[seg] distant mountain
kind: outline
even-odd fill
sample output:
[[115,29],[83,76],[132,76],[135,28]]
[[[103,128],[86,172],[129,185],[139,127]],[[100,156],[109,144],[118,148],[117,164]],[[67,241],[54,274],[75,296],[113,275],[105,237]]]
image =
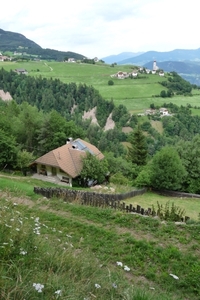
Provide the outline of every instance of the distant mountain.
[[[158,68],[168,72],[174,71],[178,73],[195,74],[200,74],[200,62],[198,63],[196,63],[188,61],[182,62],[184,61],[169,61],[159,62],[157,61],[156,63]],[[143,65],[145,68],[152,69],[153,63],[153,61],[152,61]]]
[[143,65],[150,61],[151,61],[155,60],[160,62],[165,61],[187,61],[185,60],[194,61],[200,61],[200,48],[199,48],[195,50],[190,50],[178,49],[171,51],[165,52],[149,51],[142,54],[138,56],[134,56],[130,58],[125,59],[118,62],[118,64],[132,64]]
[[130,52],[123,52],[121,53],[116,55],[112,55],[102,58],[103,61],[108,64],[117,63],[123,60],[125,60],[133,57],[138,56],[144,52],[136,52],[138,53]]
[[82,59],[86,57],[83,55],[68,51],[67,52],[50,49],[44,49],[40,46],[31,40],[27,39],[23,34],[7,31],[0,29],[0,51],[4,52],[5,51],[9,51],[14,52],[14,51],[22,53],[24,57],[29,57],[32,55],[36,55],[41,59],[51,59],[61,61],[66,57],[70,58],[71,57],[81,60]]
[[33,48],[42,49],[39,45],[32,41],[28,39],[23,35],[18,33],[7,31],[0,29],[0,47],[1,51],[14,51],[25,48]]
[[[193,84],[200,86],[200,62],[184,61],[169,61],[159,62],[157,61],[156,63],[158,68],[163,70],[166,72],[170,72],[174,71],[178,73],[182,77],[186,80]],[[143,65],[144,67],[149,69],[151,70],[153,65],[153,61],[151,61]]]

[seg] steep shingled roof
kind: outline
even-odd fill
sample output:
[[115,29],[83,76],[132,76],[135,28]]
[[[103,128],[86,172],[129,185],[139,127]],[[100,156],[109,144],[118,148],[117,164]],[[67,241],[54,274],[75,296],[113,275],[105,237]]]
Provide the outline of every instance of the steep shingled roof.
[[63,171],[73,178],[77,177],[80,173],[82,168],[82,158],[87,155],[85,154],[88,152],[92,153],[91,154],[96,156],[100,160],[104,158],[104,155],[93,145],[81,139],[77,139],[75,140],[70,142],[66,144],[51,151],[35,160],[33,163],[39,163],[43,165],[46,165],[60,168]]

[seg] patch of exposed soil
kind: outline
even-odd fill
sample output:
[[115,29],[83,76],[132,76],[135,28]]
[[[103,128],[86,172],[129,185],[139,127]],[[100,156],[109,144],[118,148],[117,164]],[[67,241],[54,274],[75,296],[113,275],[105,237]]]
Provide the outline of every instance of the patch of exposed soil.
[[[96,116],[96,107],[94,107],[94,108],[88,111],[89,112],[84,112],[83,117],[81,117],[85,120],[86,119],[90,119],[91,117],[91,123],[95,124],[99,126]],[[112,112],[107,119],[106,126],[105,124],[104,131],[112,129],[115,127],[115,123],[112,119]]]
[[99,126],[96,116],[96,107],[94,107],[94,108],[88,111],[89,112],[84,112],[84,115],[81,117],[85,120],[86,119],[90,119],[90,117],[92,121],[90,122]]
[[12,99],[12,98],[9,92],[6,92],[6,93],[2,90],[0,90],[0,98],[5,101],[13,100]]
[[110,113],[109,117],[107,119],[106,126],[105,124],[104,131],[106,131],[112,129],[114,129],[115,125],[115,123],[112,119],[112,113]]

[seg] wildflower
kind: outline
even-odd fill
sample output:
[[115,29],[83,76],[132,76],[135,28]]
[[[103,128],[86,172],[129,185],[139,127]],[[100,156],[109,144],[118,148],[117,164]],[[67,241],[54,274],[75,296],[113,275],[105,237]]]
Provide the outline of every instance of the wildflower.
[[16,228],[16,231],[20,231],[20,229],[18,228]]
[[130,271],[130,268],[129,267],[125,265],[124,268],[125,271]]
[[178,280],[179,278],[179,277],[173,274],[168,274],[171,276],[175,279]]
[[13,227],[7,224],[5,224],[6,227],[11,228]]
[[26,255],[27,253],[28,252],[22,249],[20,249],[20,254],[22,255]]
[[122,262],[117,261],[117,265],[122,267],[123,266]]
[[117,288],[117,284],[113,283],[112,286],[112,287],[116,289]]
[[155,288],[154,287],[150,287],[151,290],[155,290]]
[[61,290],[58,290],[54,292],[56,293],[54,294],[61,295]]
[[39,217],[36,217],[34,221],[37,223],[39,222]]
[[18,204],[14,202],[13,205],[15,206],[19,205]]
[[33,287],[35,287],[35,290],[39,292],[40,293],[41,293],[43,288],[44,288],[44,285],[39,283],[33,283]]
[[95,286],[97,289],[101,288],[101,286],[100,285],[96,283]]
[[72,236],[67,234],[66,235],[68,238],[72,238]]

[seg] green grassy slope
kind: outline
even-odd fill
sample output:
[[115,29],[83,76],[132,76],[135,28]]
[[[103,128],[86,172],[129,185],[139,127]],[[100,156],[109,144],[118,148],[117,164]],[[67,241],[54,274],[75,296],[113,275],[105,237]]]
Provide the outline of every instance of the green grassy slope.
[[[66,83],[72,82],[81,83],[94,86],[106,100],[114,99],[113,100],[116,105],[124,104],[132,113],[142,112],[149,107],[151,103],[161,106],[164,102],[168,103],[171,102],[180,105],[186,105],[189,103],[193,106],[200,107],[200,98],[199,91],[194,90],[194,97],[181,96],[177,96],[170,98],[153,97],[153,95],[159,95],[161,91],[165,89],[159,82],[166,79],[166,77],[160,77],[157,75],[145,75],[145,78],[135,79],[128,79],[120,80],[113,77],[114,85],[112,86],[108,86],[108,80],[111,79],[111,75],[116,73],[119,71],[124,71],[129,72],[135,67],[126,65],[111,67],[110,65],[102,64],[94,64],[96,65],[86,64],[41,61],[37,62],[32,61],[28,62],[0,62],[0,66],[7,70],[13,70],[17,68],[24,68],[28,70],[30,76],[40,76],[53,79],[57,78]],[[194,113],[199,114],[196,109]]]
[[[0,211],[1,216],[0,223],[0,250],[1,258],[0,299],[12,299],[57,299],[55,292],[61,290],[62,294],[58,299],[96,299],[103,300],[107,299],[174,300],[190,299],[197,300],[200,296],[199,274],[200,268],[199,239],[199,224],[192,225],[178,226],[173,223],[163,224],[158,220],[101,208],[84,206],[77,203],[67,203],[60,199],[54,199],[48,200],[44,198],[27,197],[27,193],[36,182],[29,179],[8,179],[0,177],[0,184],[1,188],[0,197],[1,204]],[[40,294],[35,290],[33,283],[39,283],[44,285]],[[170,274],[176,275],[179,279],[174,279]],[[119,266],[116,262],[121,262],[123,267]],[[128,267],[127,271],[123,269],[126,265]],[[13,191],[13,184],[17,192]]]

